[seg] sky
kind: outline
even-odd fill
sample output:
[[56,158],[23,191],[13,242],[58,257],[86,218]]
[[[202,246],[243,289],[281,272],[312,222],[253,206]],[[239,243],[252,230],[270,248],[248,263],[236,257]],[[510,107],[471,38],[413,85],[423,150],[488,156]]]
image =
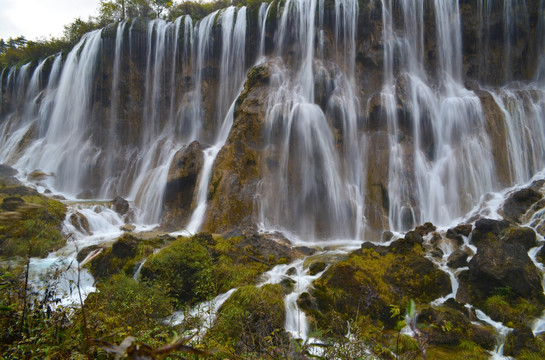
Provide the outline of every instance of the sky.
[[43,38],[48,38],[52,36],[59,37],[63,35],[64,26],[70,23],[75,19],[79,17],[86,21],[90,15],[95,16],[98,14],[99,0],[0,0],[0,37],[6,40],[12,37],[14,38],[22,35],[28,40],[35,40]]

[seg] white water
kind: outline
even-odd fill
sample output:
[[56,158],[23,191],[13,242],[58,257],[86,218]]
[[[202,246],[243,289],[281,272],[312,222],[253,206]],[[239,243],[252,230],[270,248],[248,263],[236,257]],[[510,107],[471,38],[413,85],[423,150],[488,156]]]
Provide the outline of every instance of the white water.
[[[207,145],[193,212],[184,233],[196,233],[206,218],[208,185],[213,174],[215,158],[227,140],[233,121],[234,102],[242,87],[246,73],[246,8],[228,8],[212,14],[195,24],[188,15],[170,24],[158,19],[147,23],[143,35],[130,23],[128,45],[122,35],[129,24],[118,23],[115,39],[111,82],[104,82],[113,96],[103,124],[93,125],[105,116],[94,108],[95,80],[100,71],[98,59],[106,59],[101,31],[89,32],[63,62],[61,55],[37,64],[2,70],[0,85],[2,119],[0,125],[0,161],[21,169],[23,176],[38,168],[51,175],[38,185],[73,199],[84,190],[90,190],[93,197],[107,199],[120,194],[135,203],[137,223],[158,224],[162,218],[164,189],[170,164],[176,151],[195,140]],[[534,84],[507,84],[501,88],[484,89],[499,107],[505,129],[505,144],[496,145],[507,149],[509,184],[499,184],[493,157],[494,150],[485,129],[487,118],[477,93],[464,87],[460,9],[457,1],[382,0],[384,79],[380,96],[385,113],[389,143],[387,184],[389,227],[393,232],[404,231],[427,220],[447,228],[471,212],[499,219],[498,209],[505,193],[492,193],[486,202],[482,197],[507,185],[524,182],[545,167],[545,75],[545,53],[540,54]],[[279,230],[298,243],[320,245],[363,240],[367,224],[367,162],[375,155],[360,120],[368,115],[361,109],[362,91],[356,68],[358,1],[335,0],[333,42],[328,42],[324,14],[324,0],[288,0],[279,16],[274,50],[265,46],[270,5],[262,4],[259,11],[259,62],[268,62],[272,69],[266,117],[266,155],[277,156],[279,166],[263,176],[256,198],[260,228],[265,231]],[[504,0],[505,80],[512,80],[517,24],[527,24],[527,9]],[[107,210],[100,210],[100,216],[84,207],[79,210],[93,223],[93,236],[77,239],[84,245],[108,241],[120,235],[118,218]],[[430,6],[438,26],[434,36],[438,43],[436,73],[426,68],[424,6]],[[143,99],[124,100],[117,94],[128,90],[121,80],[136,75],[129,62],[143,61]],[[129,126],[137,130],[137,141],[129,141],[130,129],[118,129],[124,105],[142,110]],[[205,67],[215,46],[220,45],[217,90],[211,91],[207,76],[210,69]],[[290,297],[287,328],[294,334],[306,334],[305,323]],[[32,263],[40,274],[58,258],[74,251],[69,248]],[[492,1],[479,1],[483,27],[487,31]],[[398,99],[405,90],[409,124],[398,113]],[[544,19],[539,16],[536,33],[545,45]],[[489,65],[488,50],[481,51],[482,75]],[[7,110],[3,99],[7,90],[16,99]],[[43,73],[47,61],[53,61],[47,85]],[[206,113],[207,96],[214,96],[214,111]],[[322,81],[327,93],[325,104],[318,104],[323,95],[317,88]],[[484,50],[492,46],[488,33],[480,41]],[[455,274],[441,264],[456,285]],[[214,36],[214,26],[221,27],[221,37]],[[300,278],[307,279],[301,267]],[[545,7],[540,1],[541,15]]]

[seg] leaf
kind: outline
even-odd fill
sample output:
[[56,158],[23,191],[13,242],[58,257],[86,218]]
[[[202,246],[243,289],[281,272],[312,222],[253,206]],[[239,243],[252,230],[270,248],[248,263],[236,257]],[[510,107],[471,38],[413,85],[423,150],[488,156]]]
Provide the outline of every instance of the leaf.
[[407,314],[409,318],[413,318],[416,314],[416,308],[415,303],[413,299],[410,299],[408,304],[407,307]]

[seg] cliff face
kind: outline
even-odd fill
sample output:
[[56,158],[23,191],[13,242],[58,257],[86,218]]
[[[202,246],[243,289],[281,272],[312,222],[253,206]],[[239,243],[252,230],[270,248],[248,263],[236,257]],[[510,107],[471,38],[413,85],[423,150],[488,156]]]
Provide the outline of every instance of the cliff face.
[[308,1],[298,0],[220,10],[195,24],[186,15],[172,23],[139,20],[117,24],[87,35],[66,58],[51,57],[35,68],[31,65],[2,71],[0,109],[2,128],[0,160],[27,171],[39,169],[56,175],[46,186],[73,196],[99,198],[130,197],[141,210],[138,221],[162,224],[172,229],[190,226],[217,233],[244,226],[287,231],[304,238],[361,238],[385,229],[404,230],[427,220],[444,225],[468,211],[484,193],[527,179],[544,167],[545,99],[542,77],[545,13],[539,0],[512,3],[461,1]]

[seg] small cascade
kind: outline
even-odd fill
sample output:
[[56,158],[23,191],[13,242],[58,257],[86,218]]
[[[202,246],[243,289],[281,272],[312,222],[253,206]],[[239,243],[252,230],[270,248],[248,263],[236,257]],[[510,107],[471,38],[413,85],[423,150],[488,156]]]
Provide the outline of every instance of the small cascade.
[[475,309],[475,313],[478,319],[483,322],[493,327],[496,331],[498,335],[498,344],[495,348],[491,355],[493,360],[497,360],[512,359],[503,355],[503,349],[505,344],[505,340],[507,335],[512,329],[503,325],[502,323],[494,321],[479,309]]

